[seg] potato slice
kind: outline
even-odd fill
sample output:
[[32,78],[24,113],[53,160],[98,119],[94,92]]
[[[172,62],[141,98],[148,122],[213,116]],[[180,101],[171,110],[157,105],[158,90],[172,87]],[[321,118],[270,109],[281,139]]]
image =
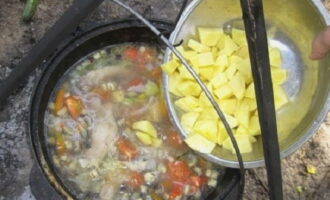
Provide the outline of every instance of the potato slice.
[[194,96],[199,96],[201,93],[202,92],[200,87],[196,82],[189,80],[185,80],[180,83],[180,85],[176,85],[177,89],[182,95],[187,96],[189,95]]
[[221,99],[225,99],[231,97],[233,95],[233,91],[229,85],[227,84],[223,86],[222,86],[219,88],[215,90],[214,89],[214,93],[221,101]]
[[193,132],[201,135],[210,141],[215,143],[217,142],[218,124],[218,120],[216,119],[204,119],[200,120],[200,119],[196,121],[194,126],[193,128]]
[[134,122],[132,126],[133,130],[140,131],[138,132],[143,132],[148,135],[154,138],[157,138],[157,131],[154,127],[150,121],[143,120],[141,121]]
[[231,115],[235,114],[235,112],[237,109],[237,100],[234,98],[230,98],[232,99],[227,99],[219,100],[218,103],[222,111],[226,113],[227,114]]
[[175,105],[182,110],[186,112],[192,111],[198,108],[199,107],[199,103],[198,99],[192,96],[187,96],[183,97],[175,101]]
[[[240,153],[245,154],[243,153],[248,153],[252,152],[252,146],[249,135],[243,134],[236,134],[238,135],[234,135],[237,142]],[[235,150],[229,137],[223,142],[223,147],[228,150],[232,152],[234,154],[236,154]]]
[[229,82],[228,84],[231,89],[232,90],[234,95],[235,95],[237,99],[242,99],[244,97],[245,93],[245,83],[244,78],[239,74],[241,73],[236,73],[233,77]]
[[191,39],[189,39],[187,46],[193,50],[200,53],[205,52],[209,52],[211,49],[207,46],[200,43],[195,40]]
[[181,117],[181,124],[184,129],[189,133],[190,133],[195,123],[200,115],[200,113],[198,112],[186,112],[188,113],[184,113]]
[[162,65],[161,67],[163,70],[165,72],[170,75],[173,74],[180,65],[179,61],[178,61],[174,59],[173,59],[168,62]]
[[210,82],[215,89],[220,87],[226,84],[227,82],[228,84],[228,80],[225,74],[223,73],[217,73],[211,80]]
[[287,80],[287,71],[281,68],[272,67],[271,70],[272,83],[273,82],[275,84],[281,85],[282,84]]
[[199,62],[199,67],[206,67],[214,64],[214,60],[213,57],[212,52],[207,52],[203,53],[197,54],[198,64]]
[[[224,41],[224,48],[223,46],[224,52],[225,52],[227,56],[231,56],[239,47],[229,36],[225,36]],[[219,46],[217,47],[220,49],[222,49]]]
[[191,134],[193,135],[189,135],[185,140],[186,144],[191,148],[202,153],[211,153],[215,147],[216,144],[208,140],[204,137],[198,134]]
[[224,33],[223,33],[222,29],[218,28],[198,27],[200,28],[197,28],[199,36],[201,43],[207,46],[211,47],[216,45],[219,41],[221,37],[224,37]]

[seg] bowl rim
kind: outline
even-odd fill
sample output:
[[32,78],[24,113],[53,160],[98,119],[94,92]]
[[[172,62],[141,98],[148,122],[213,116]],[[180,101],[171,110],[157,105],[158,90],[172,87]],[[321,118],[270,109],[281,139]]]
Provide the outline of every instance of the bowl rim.
[[[303,135],[286,149],[280,152],[280,157],[282,159],[290,155],[294,152],[298,150],[304,143],[308,141],[321,125],[324,120],[325,119],[330,108],[330,93],[328,93],[327,98],[324,104],[323,108],[317,116],[313,124],[309,127],[304,135]],[[168,89],[168,83],[169,79],[168,75],[164,73],[163,76],[163,90],[166,101],[167,108],[169,109],[170,119],[174,125],[177,130],[182,133],[185,132],[179,120],[175,110],[174,105],[171,100],[171,96]],[[203,0],[194,0],[189,4],[183,12],[170,37],[169,41],[174,44],[180,32],[181,28],[187,20],[190,14]],[[328,12],[320,0],[307,0],[315,10],[320,16],[326,26],[330,25],[330,16]],[[197,152],[202,156],[209,160],[226,167],[235,168],[239,168],[239,163],[236,161],[224,159],[211,154],[208,154]],[[244,168],[254,168],[261,167],[265,166],[265,162],[263,158],[258,160],[248,161],[243,161]],[[169,48],[167,48],[164,57],[163,62],[168,62],[171,52]]]

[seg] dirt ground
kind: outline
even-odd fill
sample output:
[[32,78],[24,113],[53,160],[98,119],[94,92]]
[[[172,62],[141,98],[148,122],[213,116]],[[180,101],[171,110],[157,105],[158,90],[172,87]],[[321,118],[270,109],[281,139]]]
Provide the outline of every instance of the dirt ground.
[[[32,88],[39,74],[38,70],[30,76],[26,84],[24,85],[10,97],[9,103],[4,110],[0,112],[0,200],[7,199],[34,199],[30,192],[29,183],[29,175],[33,162],[28,141],[28,109]],[[35,17],[32,22],[27,24],[22,22],[20,18],[24,3],[20,0],[0,0],[0,80],[7,76],[20,60],[53,24],[70,4],[72,0],[41,0]],[[305,144],[301,149],[282,161],[283,180],[285,199],[321,199],[330,199],[330,116],[310,141]],[[146,16],[173,22],[183,0],[168,0],[164,1],[154,0],[125,0],[138,11]],[[254,200],[258,199],[267,199],[267,185],[265,171],[264,167],[256,169],[248,170],[246,177],[246,186],[244,199]],[[128,14],[109,2],[105,2],[82,24],[82,28],[115,19],[119,19],[129,16]],[[306,173],[306,166],[310,164],[316,167],[317,173],[313,175]],[[326,6],[330,7],[330,1],[326,1]]]

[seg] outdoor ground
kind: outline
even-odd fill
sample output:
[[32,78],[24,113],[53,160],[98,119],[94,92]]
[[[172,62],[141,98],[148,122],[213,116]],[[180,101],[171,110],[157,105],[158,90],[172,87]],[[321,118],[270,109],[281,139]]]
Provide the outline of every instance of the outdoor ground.
[[[20,88],[10,99],[8,104],[4,111],[0,112],[0,200],[9,199],[19,199],[23,200],[34,199],[30,191],[29,182],[29,177],[30,171],[33,165],[33,159],[28,142],[28,107],[33,86],[38,76],[38,70],[29,77],[27,83]],[[7,76],[20,60],[53,24],[70,4],[71,0],[41,0],[36,15],[31,23],[27,24],[23,23],[20,18],[24,4],[22,0],[0,0],[0,80]],[[282,164],[284,189],[285,199],[330,199],[330,116],[327,121],[323,124],[317,134],[297,152],[283,160]],[[125,0],[138,11],[146,16],[170,21],[174,20],[181,4],[183,0]],[[259,169],[248,170],[246,177],[246,186],[244,199],[267,199],[267,185],[264,167]],[[109,2],[105,2],[85,21],[82,27],[128,16],[129,15]],[[317,173],[313,175],[306,173],[306,165],[314,165],[317,169]],[[330,1],[325,0],[326,6],[330,9]],[[301,188],[300,192],[297,188]]]

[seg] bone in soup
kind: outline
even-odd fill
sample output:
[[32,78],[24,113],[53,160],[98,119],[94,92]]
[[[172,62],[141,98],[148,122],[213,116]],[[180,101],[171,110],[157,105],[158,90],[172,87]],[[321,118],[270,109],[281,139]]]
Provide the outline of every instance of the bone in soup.
[[128,43],[108,47],[92,54],[79,61],[62,79],[54,91],[46,114],[45,125],[47,130],[49,153],[64,184],[80,199],[93,199],[122,200],[137,199],[166,200],[185,200],[204,199],[216,186],[221,169],[206,161],[189,150],[169,121],[161,93],[160,79],[161,71],[159,67],[162,54],[156,47],[141,43]]

